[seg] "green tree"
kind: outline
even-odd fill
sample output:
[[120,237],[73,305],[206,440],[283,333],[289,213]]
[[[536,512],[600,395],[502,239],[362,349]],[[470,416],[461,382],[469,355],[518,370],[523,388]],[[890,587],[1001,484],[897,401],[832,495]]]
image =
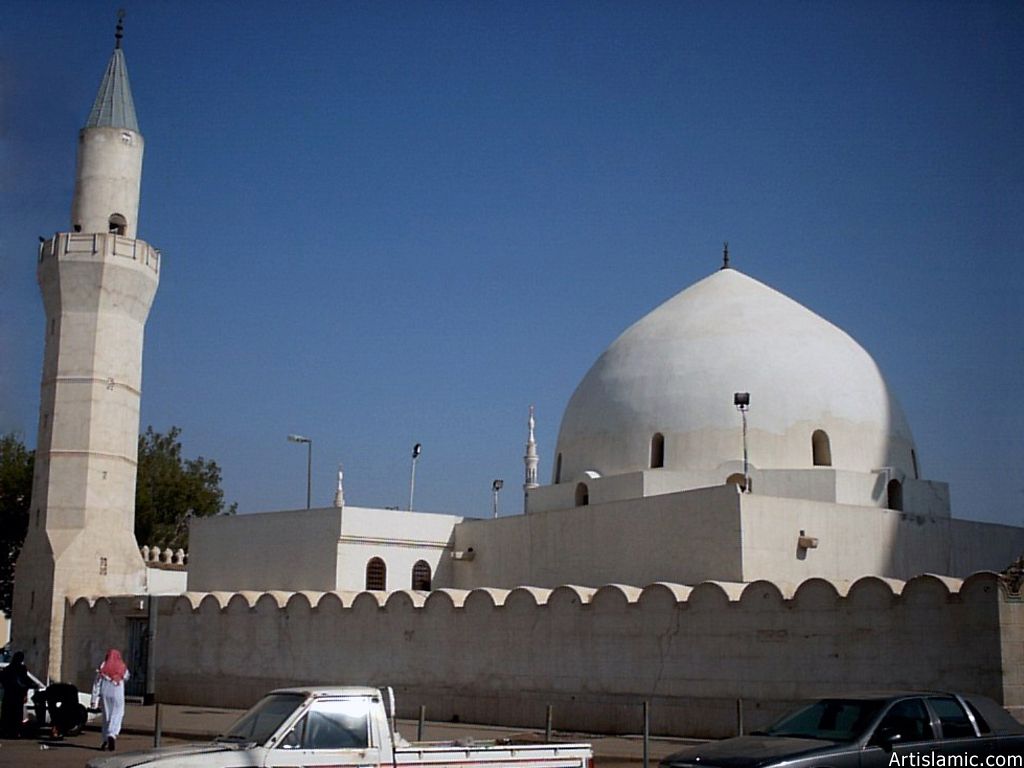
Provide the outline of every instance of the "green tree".
[[[202,458],[183,459],[179,428],[173,426],[165,436],[149,427],[139,438],[135,525],[135,532],[138,543],[172,548],[187,547],[188,521],[191,517],[203,517],[218,514],[235,514],[237,503],[226,509],[220,484],[221,470],[215,461]],[[27,449],[16,433],[0,434],[0,609],[9,615],[12,609],[14,568],[27,532],[30,511],[34,461],[34,452]]]
[[26,535],[30,510],[34,461],[34,452],[27,450],[16,434],[0,434],[0,610],[10,615],[12,611],[14,567]]
[[139,544],[175,548],[187,548],[189,518],[236,513],[237,503],[225,509],[224,494],[220,487],[221,469],[215,461],[203,458],[187,459],[182,456],[182,447],[179,439],[181,428],[172,426],[166,434],[156,433],[150,425],[139,439],[135,521],[135,535]]

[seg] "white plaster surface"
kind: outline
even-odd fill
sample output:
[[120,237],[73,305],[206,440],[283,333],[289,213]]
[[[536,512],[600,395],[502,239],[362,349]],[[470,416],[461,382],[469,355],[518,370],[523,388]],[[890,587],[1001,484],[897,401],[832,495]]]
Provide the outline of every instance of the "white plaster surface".
[[117,213],[126,219],[126,236],[133,239],[137,233],[140,185],[144,148],[144,141],[141,134],[125,128],[94,127],[82,129],[79,136],[76,177],[76,187],[72,202],[71,221],[73,230],[76,225],[82,233],[108,232],[110,215]]
[[[1021,704],[1020,668],[1024,667],[1021,621],[1024,604],[1007,597],[996,574],[978,574],[964,581],[922,575],[906,582],[869,577],[848,583],[814,579],[783,589],[763,581],[746,584],[705,582],[694,585],[606,586],[597,590],[562,586],[555,589],[472,590],[459,601],[442,592],[427,599],[397,591],[384,600],[368,593],[200,595],[160,598],[158,694],[163,702],[245,707],[270,688],[286,685],[371,682],[396,685],[402,716],[411,716],[424,703],[431,718],[543,727],[546,703],[553,704],[557,727],[637,733],[641,701],[651,701],[654,733],[706,736],[730,735],[734,726],[737,697],[744,699],[748,728],[756,728],[796,699],[841,690],[887,688],[964,690],[988,695],[1012,707]],[[142,615],[135,600],[79,599],[68,608],[67,641],[77,652],[65,656],[64,678],[86,686],[93,676],[90,661],[111,645],[123,644],[126,618]]]
[[[730,485],[539,512],[496,520],[467,520],[456,527],[456,550],[474,549],[473,561],[454,563],[454,587],[466,589],[487,585],[507,588],[521,584],[544,586],[569,583],[597,586],[613,582],[644,584],[659,581],[690,583],[711,579],[747,582],[764,578],[780,584],[795,583],[814,577],[852,580],[869,575],[905,579],[922,572],[963,576],[980,569],[1003,570],[1024,550],[1024,529],[951,519],[942,504],[934,515],[832,502],[838,473],[831,470],[810,470],[793,474],[777,473],[785,484],[822,480],[821,499],[743,494]],[[591,481],[591,499],[598,498],[607,481],[639,483],[641,475],[657,475],[654,471]],[[796,547],[801,531],[820,540],[817,548],[801,551]],[[537,490],[571,494],[573,487],[563,484]],[[910,486],[941,487],[918,480]]]
[[101,232],[89,234],[61,233],[39,247],[38,278],[46,316],[39,427],[29,529],[16,568],[14,607],[14,639],[32,667],[57,678],[61,658],[64,595],[71,590],[111,595],[144,591],[144,568],[134,536],[134,509],[144,324],[159,281],[159,254],[143,241]]
[[383,559],[387,568],[387,584],[390,589],[410,588],[412,566],[421,559],[428,563],[437,586],[449,583],[453,529],[462,518],[449,515],[347,506],[317,509],[199,518],[191,520],[188,586],[189,590],[361,590],[365,587],[366,563],[375,556]]
[[146,567],[146,593],[152,595],[178,595],[187,591],[187,572],[183,569],[167,569],[156,567]]
[[649,468],[651,438],[657,431],[665,435],[665,469],[700,472],[699,486],[725,482],[722,465],[742,458],[740,418],[733,404],[734,392],[750,392],[749,459],[758,469],[790,469],[812,467],[811,435],[820,428],[829,434],[834,468],[863,472],[889,466],[913,478],[913,439],[906,419],[871,356],[843,331],[775,290],[735,270],[724,269],[687,288],[627,329],[601,356],[580,383],[567,406],[559,432],[557,452],[562,458],[561,482],[575,482],[587,470],[595,470],[606,477]]
[[717,487],[650,497],[641,500],[594,503],[589,506],[490,520],[466,520],[456,528],[455,548],[462,551],[474,548],[474,560],[454,563],[454,588],[486,586],[511,588],[520,585],[552,587],[562,584],[600,585],[613,582],[645,584],[657,581],[695,582],[710,579],[742,581],[742,555],[740,545],[740,497],[734,486]]

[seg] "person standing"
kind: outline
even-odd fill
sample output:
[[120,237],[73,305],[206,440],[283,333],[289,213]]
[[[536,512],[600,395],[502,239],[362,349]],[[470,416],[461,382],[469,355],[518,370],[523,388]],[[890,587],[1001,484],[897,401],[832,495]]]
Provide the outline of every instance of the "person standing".
[[24,715],[24,707],[27,693],[30,688],[38,688],[37,684],[31,679],[24,661],[24,652],[18,651],[13,656],[10,662],[0,673],[0,682],[4,688],[2,704],[0,708],[0,735],[7,738],[19,738]]
[[115,751],[116,739],[120,733],[125,707],[125,682],[131,677],[119,650],[111,648],[107,652],[105,659],[98,669],[92,695],[92,708],[95,709],[102,702],[103,724],[101,750]]

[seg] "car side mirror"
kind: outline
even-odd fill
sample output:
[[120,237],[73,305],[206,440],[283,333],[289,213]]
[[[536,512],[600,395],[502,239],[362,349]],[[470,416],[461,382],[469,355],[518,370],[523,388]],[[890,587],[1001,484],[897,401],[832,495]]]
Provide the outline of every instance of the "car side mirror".
[[888,749],[902,740],[902,735],[896,728],[889,726],[879,728],[876,732],[873,739],[873,743]]

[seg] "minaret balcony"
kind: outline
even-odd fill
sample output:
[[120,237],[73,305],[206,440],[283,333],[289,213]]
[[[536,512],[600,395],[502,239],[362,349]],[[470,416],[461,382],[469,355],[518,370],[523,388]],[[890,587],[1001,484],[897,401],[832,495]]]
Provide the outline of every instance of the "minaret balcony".
[[144,241],[113,233],[57,233],[53,238],[40,243],[38,259],[40,263],[54,257],[60,260],[66,258],[98,261],[117,258],[122,258],[134,261],[150,269],[158,275],[161,255],[159,251]]

